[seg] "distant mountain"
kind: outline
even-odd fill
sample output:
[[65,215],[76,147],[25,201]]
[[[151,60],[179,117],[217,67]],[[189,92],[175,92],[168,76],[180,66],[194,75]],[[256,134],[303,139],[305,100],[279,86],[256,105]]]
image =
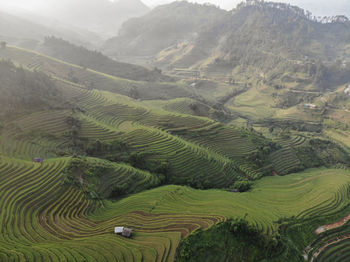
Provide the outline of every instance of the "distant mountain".
[[130,18],[140,16],[146,14],[150,9],[139,0],[121,0],[117,1],[101,0],[76,0],[72,1],[68,0],[48,0],[45,7],[46,15],[76,26],[80,27],[99,34],[106,37],[116,35],[123,22]]
[[132,19],[124,23],[119,35],[106,42],[104,50],[111,55],[130,58],[145,55],[153,56],[153,64],[170,69],[178,67],[231,73],[234,69],[239,68],[245,70],[254,68],[257,74],[271,80],[280,79],[287,72],[301,72],[308,75],[309,80],[324,88],[347,81],[348,68],[347,63],[350,59],[350,22],[345,16],[336,16],[319,21],[315,20],[311,13],[297,7],[280,3],[269,3],[255,0],[240,4],[231,13],[211,6],[177,2],[157,8],[145,16],[136,19]]
[[69,27],[62,24],[56,21],[50,21],[41,17],[32,15],[26,15],[22,14],[18,16],[10,14],[4,12],[0,12],[0,39],[5,40],[13,44],[32,49],[36,47],[38,43],[42,41],[45,36],[52,36],[61,37],[67,39],[73,43],[90,47],[90,40],[97,40],[98,36],[90,32],[75,28],[71,26]]
[[227,12],[211,5],[202,5],[189,3],[185,0],[180,2],[174,2],[168,5],[159,6],[143,17],[135,18],[129,20],[123,24],[118,36],[107,41],[104,47],[110,54],[119,55],[128,55],[132,56],[136,55],[154,55],[164,49],[183,41],[192,41],[196,39],[201,31],[210,24],[219,22]]

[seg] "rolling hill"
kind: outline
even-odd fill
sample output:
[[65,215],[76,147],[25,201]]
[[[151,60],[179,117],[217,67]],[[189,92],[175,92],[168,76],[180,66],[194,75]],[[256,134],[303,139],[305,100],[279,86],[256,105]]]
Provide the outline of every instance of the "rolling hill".
[[[0,108],[0,225],[1,229],[0,261],[186,261],[189,257],[194,261],[214,261],[218,249],[225,247],[227,257],[241,261],[250,261],[256,258],[267,261],[330,261],[343,261],[349,252],[346,243],[348,230],[346,225],[332,224],[346,218],[350,211],[349,191],[350,177],[349,169],[350,161],[348,139],[349,126],[343,121],[349,101],[343,82],[328,92],[308,86],[303,89],[293,87],[279,88],[254,73],[265,61],[240,74],[220,76],[229,67],[217,59],[214,66],[224,68],[205,77],[169,77],[142,67],[117,62],[97,52],[93,52],[57,38],[47,38],[42,48],[35,51],[8,45],[0,48]],[[196,42],[203,33],[212,30],[208,24],[203,26],[203,14],[220,26],[222,20],[231,19],[247,24],[254,20],[232,19],[237,13],[230,13],[211,6],[194,5],[181,2],[171,5],[181,19],[198,9],[198,14],[189,28],[174,28],[174,35],[187,40],[193,29],[199,34],[190,41]],[[276,6],[240,6],[237,12],[278,12]],[[131,239],[113,234],[114,226],[126,226],[135,230]],[[239,232],[234,222],[241,219],[247,224],[246,232]],[[301,15],[292,8],[289,15],[299,20]],[[227,241],[236,241],[239,245],[226,249]],[[249,238],[249,233],[259,237],[259,245]],[[239,192],[239,183],[247,185],[247,192]],[[164,6],[154,11],[158,20]],[[43,159],[43,164],[34,162],[33,158]],[[178,12],[184,7],[188,8],[187,13]],[[263,54],[267,50],[263,48],[257,50]],[[294,73],[302,79],[306,75]],[[273,107],[271,101],[282,106]],[[320,226],[324,231],[317,235]],[[338,236],[345,241],[335,241]],[[279,52],[286,54],[282,46]],[[225,238],[234,235],[234,240]]]
[[[251,1],[240,5],[231,12],[221,10],[212,6],[193,4],[185,2],[177,2],[157,8],[145,16],[127,21],[123,26],[118,36],[107,41],[104,48],[107,54],[133,61],[138,57],[145,57],[146,61],[169,70],[180,68],[199,70],[204,77],[212,77],[219,72],[220,76],[237,78],[236,74],[244,74],[261,78],[270,85],[284,87],[296,82],[304,86],[318,90],[326,90],[348,82],[349,68],[348,64],[349,56],[350,22],[345,16],[332,17],[326,22],[316,21],[312,14],[297,7],[279,3],[272,3],[257,1]],[[179,21],[178,28],[174,27],[172,21]],[[162,38],[163,32],[167,32],[171,35]],[[168,15],[173,18],[168,22]]]

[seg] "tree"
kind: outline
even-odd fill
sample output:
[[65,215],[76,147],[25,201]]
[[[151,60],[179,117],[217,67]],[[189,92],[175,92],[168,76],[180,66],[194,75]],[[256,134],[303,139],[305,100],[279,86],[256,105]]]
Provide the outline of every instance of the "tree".
[[5,41],[1,41],[0,43],[1,49],[6,49],[7,43]]

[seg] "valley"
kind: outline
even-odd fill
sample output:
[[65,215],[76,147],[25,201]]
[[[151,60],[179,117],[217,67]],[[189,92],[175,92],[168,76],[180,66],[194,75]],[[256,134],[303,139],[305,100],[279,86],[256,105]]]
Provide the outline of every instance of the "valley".
[[[350,133],[349,58],[350,24],[348,20],[335,18],[326,23],[314,20],[309,13],[299,8],[283,4],[248,1],[230,12],[211,5],[193,4],[181,1],[154,8],[143,15],[129,20],[122,25],[119,35],[107,40],[99,52],[55,36],[47,36],[31,47],[4,42],[0,51],[0,261],[80,261],[145,261],[277,261],[347,261],[349,256],[350,172]],[[133,232],[130,238],[114,234],[114,227],[132,228]]]

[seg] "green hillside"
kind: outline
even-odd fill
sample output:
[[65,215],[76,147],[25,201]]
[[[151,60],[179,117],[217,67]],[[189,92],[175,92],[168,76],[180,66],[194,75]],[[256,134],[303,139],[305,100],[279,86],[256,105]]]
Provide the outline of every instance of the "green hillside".
[[[248,221],[270,235],[277,231],[276,221],[284,216],[295,216],[302,218],[312,217],[320,212],[331,215],[344,208],[349,202],[346,191],[349,180],[349,172],[336,170],[316,170],[277,179],[273,177],[261,180],[254,187],[252,192],[238,195],[217,190],[209,191],[194,190],[186,187],[168,186],[132,196],[114,203],[106,201],[100,202],[87,198],[83,192],[74,187],[64,184],[63,171],[68,159],[63,158],[47,160],[42,166],[30,162],[14,160],[1,157],[1,205],[3,209],[1,222],[3,230],[0,254],[2,261],[108,261],[116,259],[123,261],[173,261],[179,240],[199,228],[205,229],[218,222],[233,217],[243,217],[246,213]],[[113,235],[113,226],[122,225],[134,228],[135,232],[132,240]],[[338,196],[342,196],[342,202],[337,201]]]
[[46,37],[43,44],[37,48],[42,51],[42,52],[56,58],[75,64],[105,73],[111,75],[132,80],[159,82],[172,81],[172,79],[158,72],[157,70],[151,71],[143,67],[115,61],[111,59],[99,52],[95,51],[91,51],[83,47],[76,46],[64,40],[53,37]]
[[[0,251],[0,261],[176,261],[179,243],[197,231],[200,237],[211,239],[221,222],[242,218],[255,233],[272,240],[281,250],[270,254],[276,262],[288,258],[298,260],[305,250],[318,237],[312,232],[320,226],[334,222],[347,215],[349,203],[349,155],[346,147],[339,143],[341,135],[332,129],[336,127],[335,116],[328,121],[320,117],[319,123],[311,124],[310,115],[306,122],[290,122],[293,128],[285,128],[285,118],[271,118],[242,128],[232,124],[244,117],[244,111],[230,111],[227,102],[241,102],[246,90],[254,86],[236,86],[225,95],[219,94],[210,101],[198,95],[196,89],[186,81],[172,82],[154,82],[130,80],[62,61],[33,51],[9,46],[0,50],[0,73],[4,80],[0,86],[3,115],[0,124],[0,223],[2,229]],[[114,226],[126,226],[134,229],[133,237],[129,239],[113,234]],[[250,181],[252,188],[249,192],[234,193],[236,181]],[[205,89],[215,81],[211,78],[198,86]],[[226,85],[217,84],[216,88],[224,93]],[[33,162],[32,158],[44,158],[43,164]],[[320,238],[316,248],[326,240]],[[257,253],[262,247],[258,245],[254,249]],[[300,224],[304,231],[297,231]],[[315,126],[321,129],[312,131]]]
[[[348,18],[341,16],[330,17],[320,22],[309,12],[298,7],[286,4],[260,1],[249,1],[240,5],[230,12],[217,9],[213,6],[202,5],[180,2],[162,6],[139,18],[130,20],[124,25],[120,35],[106,42],[105,50],[110,56],[115,52],[126,61],[134,61],[162,68],[167,74],[186,79],[201,102],[226,108],[226,118],[236,124],[279,120],[306,121],[321,124],[324,117],[334,117],[338,111],[334,112],[327,98],[322,98],[324,94],[331,94],[349,83],[349,48],[350,30]],[[185,33],[176,27],[174,35],[163,37],[162,31],[173,32],[165,29],[174,27],[172,22],[167,20],[168,15],[184,24]],[[206,20],[199,27],[194,23],[202,18]],[[148,51],[147,56],[143,53],[132,52],[136,49]],[[170,41],[172,36],[178,37],[175,41]],[[192,13],[196,13],[196,18],[192,20]],[[341,110],[345,102],[341,102],[341,107],[336,107]],[[156,46],[155,41],[163,46]],[[193,111],[186,109],[186,113]],[[175,15],[173,10],[178,10]],[[213,16],[216,18],[206,19]],[[237,88],[241,91],[236,93]],[[309,108],[310,104],[315,107]]]

